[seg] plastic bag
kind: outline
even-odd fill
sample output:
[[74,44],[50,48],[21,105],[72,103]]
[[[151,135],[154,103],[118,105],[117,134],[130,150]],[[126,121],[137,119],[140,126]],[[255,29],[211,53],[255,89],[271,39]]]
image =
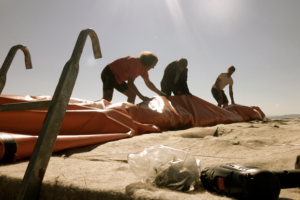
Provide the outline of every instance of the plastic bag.
[[195,183],[199,180],[200,172],[204,167],[200,160],[196,159],[191,155],[183,151],[161,145],[143,149],[145,150],[138,154],[129,154],[127,159],[130,167],[134,174],[139,177],[140,180],[145,183],[150,183],[154,184],[158,187],[162,188],[166,188],[179,191],[187,191],[192,190]]

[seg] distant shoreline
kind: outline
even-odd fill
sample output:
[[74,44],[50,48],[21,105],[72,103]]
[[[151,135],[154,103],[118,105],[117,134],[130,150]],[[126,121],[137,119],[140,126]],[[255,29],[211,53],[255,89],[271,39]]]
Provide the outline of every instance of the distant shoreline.
[[290,114],[288,115],[274,116],[267,116],[268,119],[299,119],[300,115],[300,114]]

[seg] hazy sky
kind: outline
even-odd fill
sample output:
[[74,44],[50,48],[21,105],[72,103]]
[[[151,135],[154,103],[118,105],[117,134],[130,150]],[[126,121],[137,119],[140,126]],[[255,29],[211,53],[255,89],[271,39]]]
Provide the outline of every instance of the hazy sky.
[[[10,48],[15,45],[22,44],[27,45],[32,57],[33,69],[25,70],[23,51],[18,51],[8,73],[6,85],[2,93],[18,95],[53,95],[65,63],[69,60],[80,31],[87,28],[93,28],[99,37],[103,58],[94,61],[90,39],[88,37],[80,62],[80,71],[71,97],[89,100],[97,100],[102,98],[102,82],[100,78],[100,73],[106,65],[118,58],[129,55],[138,57],[142,51],[150,51],[155,53],[159,59],[157,66],[149,72],[150,79],[160,90],[160,82],[165,68],[169,63],[182,57],[188,58],[188,83],[191,93],[211,103],[216,104],[211,94],[211,87],[220,73],[225,72],[230,65],[235,65],[236,71],[232,76],[234,81],[233,90],[236,103],[248,106],[259,106],[268,115],[299,114],[300,110],[300,69],[299,65],[300,61],[300,1],[294,0],[144,0],[57,0],[47,1],[29,0],[25,1],[7,0],[0,0],[0,63],[2,64]],[[143,95],[151,97],[156,95],[145,86],[143,79],[139,77],[135,82],[138,88]],[[126,101],[126,97],[115,90],[112,103]],[[224,90],[229,99],[228,85]],[[138,97],[136,103],[140,102]]]

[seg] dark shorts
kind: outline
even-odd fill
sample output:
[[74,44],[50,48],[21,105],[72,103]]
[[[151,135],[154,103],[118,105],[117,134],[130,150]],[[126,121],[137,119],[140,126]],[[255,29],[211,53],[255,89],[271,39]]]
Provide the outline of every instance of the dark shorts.
[[[212,88],[211,91],[211,92],[213,96],[217,102],[220,100],[219,96],[219,92],[216,88]],[[228,100],[226,95],[225,94],[224,90],[221,90],[223,98],[223,103],[222,104],[228,103]]]
[[118,91],[122,93],[123,93],[129,88],[126,82],[121,83],[123,84],[118,84],[116,80],[115,76],[111,70],[110,69],[108,64],[103,70],[101,74],[101,78],[103,83],[103,91],[112,90],[115,88]]

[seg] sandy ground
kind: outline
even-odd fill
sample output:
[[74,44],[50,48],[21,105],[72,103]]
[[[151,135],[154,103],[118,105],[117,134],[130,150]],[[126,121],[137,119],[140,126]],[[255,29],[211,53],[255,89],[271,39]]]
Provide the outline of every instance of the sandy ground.
[[[194,190],[186,193],[157,188],[141,183],[131,171],[127,162],[127,153],[138,153],[147,147],[163,145],[183,150],[193,155],[204,163],[206,167],[227,163],[231,163],[254,166],[270,170],[294,169],[296,158],[300,153],[300,146],[280,145],[281,144],[300,144],[300,119],[289,119],[285,120],[271,120],[229,124],[221,124],[216,126],[158,133],[148,134],[102,144],[67,150],[54,154],[49,163],[43,183],[40,199],[90,199],[140,199],[181,199],[195,200],[204,199],[231,199],[224,196],[220,196],[207,192],[199,182]],[[0,199],[15,199],[18,190],[28,164],[28,160],[12,164],[0,166]],[[280,195],[280,200],[300,199],[300,188],[282,189]]]

